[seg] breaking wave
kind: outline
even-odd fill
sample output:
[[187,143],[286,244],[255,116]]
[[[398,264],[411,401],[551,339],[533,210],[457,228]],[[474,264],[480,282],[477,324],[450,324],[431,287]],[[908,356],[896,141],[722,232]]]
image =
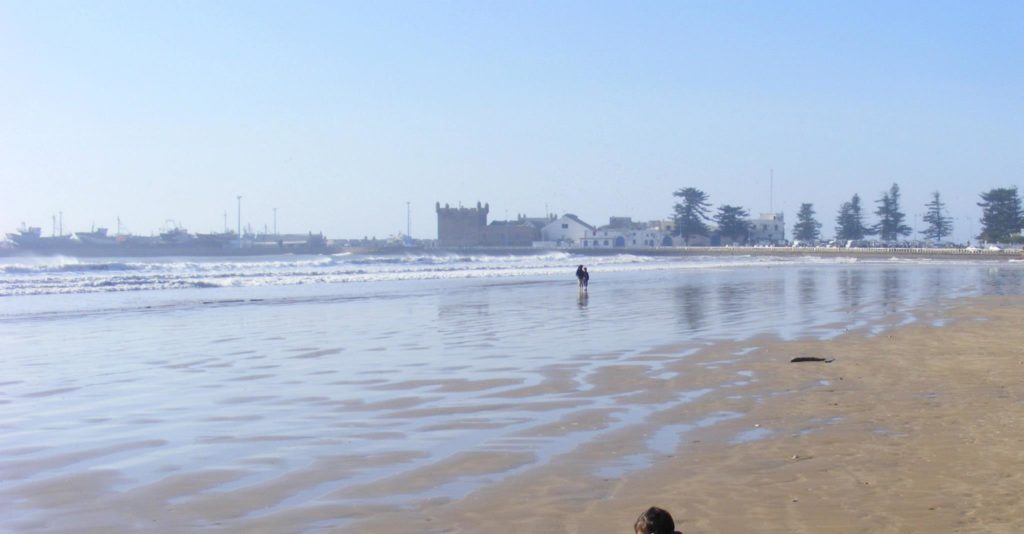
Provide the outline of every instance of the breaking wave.
[[171,289],[348,283],[455,278],[482,278],[562,275],[573,271],[578,263],[603,272],[735,268],[803,263],[845,263],[847,259],[787,258],[760,256],[712,256],[658,257],[626,254],[602,256],[584,256],[560,251],[529,255],[415,254],[383,255],[342,253],[329,256],[279,256],[263,258],[213,258],[81,259],[64,257],[0,261],[0,296],[110,292]]

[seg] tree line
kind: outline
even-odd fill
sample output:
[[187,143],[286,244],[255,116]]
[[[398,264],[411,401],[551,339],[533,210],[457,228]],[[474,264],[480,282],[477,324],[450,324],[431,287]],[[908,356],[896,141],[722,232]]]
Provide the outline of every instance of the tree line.
[[[692,186],[674,191],[673,196],[679,199],[674,205],[675,234],[687,241],[694,236],[707,236],[711,233],[707,222],[715,222],[722,237],[741,243],[747,242],[751,228],[748,218],[750,213],[742,207],[724,204],[719,206],[716,213],[710,214],[711,205],[705,192]],[[855,194],[840,206],[836,219],[835,234],[837,240],[862,240],[869,236],[877,236],[881,241],[892,242],[911,235],[912,230],[905,222],[906,216],[900,209],[900,187],[894,183],[876,202],[877,207],[874,213],[878,218],[876,224],[868,226],[865,222],[860,196]],[[981,232],[976,238],[989,242],[1022,242],[1021,229],[1024,225],[1024,212],[1016,186],[1005,188],[996,188],[980,194],[981,201],[976,204],[982,208]],[[920,233],[922,238],[938,242],[952,234],[954,221],[948,214],[939,192],[934,191],[922,219],[927,226]],[[802,203],[797,214],[797,221],[793,230],[793,239],[804,242],[820,241],[822,224],[818,220],[812,203]]]

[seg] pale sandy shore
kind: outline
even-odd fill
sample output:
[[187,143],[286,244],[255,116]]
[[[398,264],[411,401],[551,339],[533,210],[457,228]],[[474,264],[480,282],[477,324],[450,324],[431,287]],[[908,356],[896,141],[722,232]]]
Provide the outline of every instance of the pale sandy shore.
[[[692,354],[683,345],[661,347],[595,368],[582,388],[568,368],[553,365],[539,384],[479,384],[454,379],[441,385],[453,391],[487,387],[505,402],[541,411],[600,398],[600,408],[567,411],[567,416],[523,430],[506,439],[581,443],[542,461],[534,452],[473,447],[398,476],[339,487],[334,483],[369,465],[409,463],[415,451],[370,456],[349,454],[339,445],[337,454],[255,484],[242,484],[244,467],[197,466],[128,490],[120,490],[118,472],[107,469],[73,469],[58,477],[13,484],[0,500],[39,511],[6,525],[18,531],[315,532],[626,533],[639,511],[656,504],[672,511],[682,532],[1024,532],[1024,299],[1017,296],[958,300],[951,309],[917,312],[918,322],[871,337],[859,330],[830,340],[789,342],[763,338],[708,345]],[[32,462],[17,459],[34,451],[9,450],[0,463],[11,481],[111,454],[161,448],[161,439],[119,443],[118,450],[85,450]],[[457,485],[467,476],[492,480],[462,498],[429,497],[432,488]],[[489,424],[485,411],[442,415],[451,427]],[[395,399],[429,418],[433,409],[408,396]],[[385,505],[389,496],[426,494],[412,504]],[[613,419],[631,411],[647,414],[634,424],[612,424]],[[835,358],[832,363],[789,363],[796,355]],[[553,400],[527,407],[525,401],[542,397]],[[690,401],[679,402],[680,392],[697,392]],[[267,455],[266,462],[285,462],[288,458]]]
[[[636,515],[650,504],[669,508],[682,532],[1024,532],[1024,302],[1018,297],[962,301],[948,314],[945,324],[917,324],[874,337],[852,334],[826,341],[760,343],[760,350],[743,358],[742,368],[752,370],[757,379],[727,395],[712,394],[625,433],[588,444],[541,469],[535,469],[456,502],[438,503],[415,511],[383,512],[353,525],[353,531],[396,532],[627,532]],[[586,475],[597,465],[634,452],[657,428],[692,419],[697,413],[738,412],[746,415],[690,432],[675,451],[665,454],[652,468],[611,479]],[[729,361],[730,347],[720,346],[691,360],[710,374],[734,372],[739,364]],[[625,372],[607,378],[607,391],[632,389],[632,381],[648,379]],[[678,383],[649,380],[647,396],[655,403],[661,387],[680,387]],[[835,358],[833,363],[788,363],[795,355]],[[718,379],[690,373],[691,387]],[[746,429],[753,440],[729,439]],[[474,458],[475,462],[502,462],[502,458]],[[573,421],[586,426],[600,421]],[[473,462],[452,469],[473,468]]]

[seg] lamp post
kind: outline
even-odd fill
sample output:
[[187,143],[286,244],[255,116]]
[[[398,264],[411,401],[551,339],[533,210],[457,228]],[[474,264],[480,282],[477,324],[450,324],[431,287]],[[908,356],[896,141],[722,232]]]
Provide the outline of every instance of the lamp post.
[[237,227],[239,242],[239,248],[243,247],[242,246],[242,241],[241,218],[241,202],[242,196],[238,194],[237,199]]

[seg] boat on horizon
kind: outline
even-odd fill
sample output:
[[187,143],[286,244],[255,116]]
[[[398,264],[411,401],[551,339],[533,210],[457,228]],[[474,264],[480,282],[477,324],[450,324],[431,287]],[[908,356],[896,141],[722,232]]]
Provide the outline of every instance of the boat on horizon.
[[110,235],[107,227],[60,236],[43,237],[41,227],[28,227],[24,225],[15,232],[6,234],[6,240],[0,240],[0,256],[58,255],[92,257],[117,256],[235,256],[289,254],[318,254],[335,252],[331,243],[321,234],[261,235],[245,234],[241,240],[235,232],[230,231],[194,234],[172,221],[172,225],[155,236],[138,236],[127,234]]
[[117,237],[108,235],[108,229],[102,227],[90,232],[74,232],[74,238],[84,245],[105,246],[117,246],[119,241]]

